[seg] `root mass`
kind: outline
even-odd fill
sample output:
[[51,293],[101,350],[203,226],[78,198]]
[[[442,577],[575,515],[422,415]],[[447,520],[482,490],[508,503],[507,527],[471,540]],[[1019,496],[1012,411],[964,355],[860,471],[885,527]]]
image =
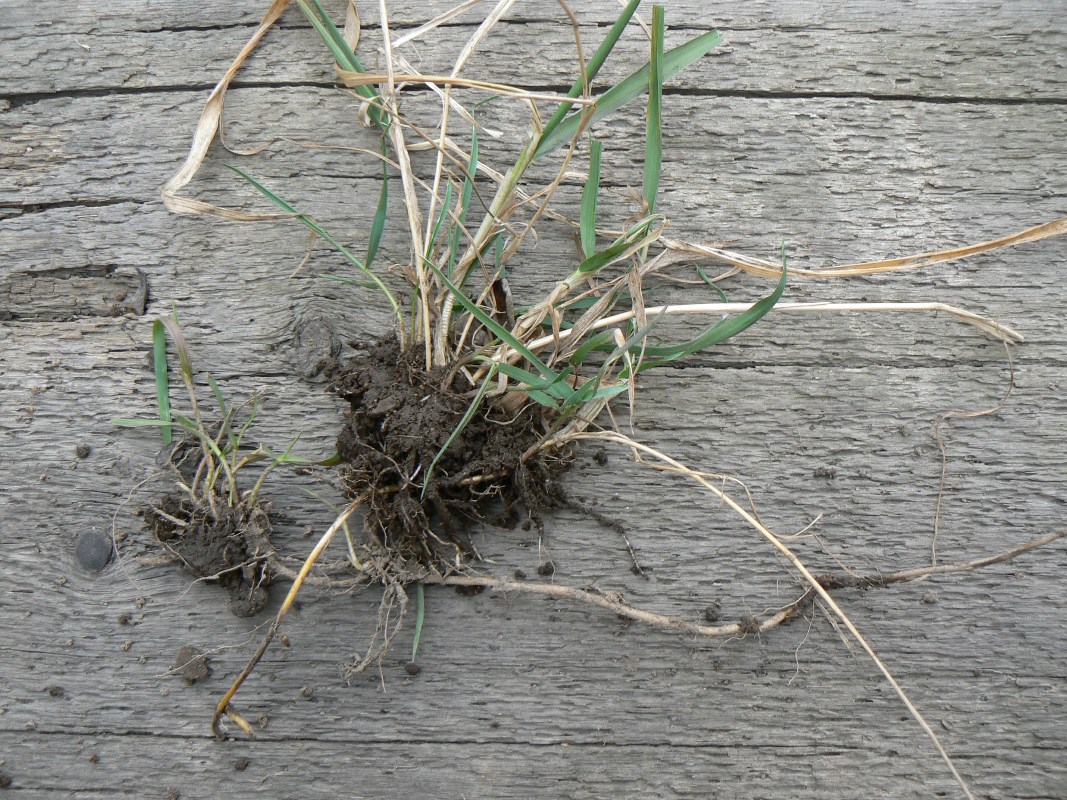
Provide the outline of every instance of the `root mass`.
[[351,497],[365,496],[366,527],[392,556],[438,570],[455,569],[475,553],[468,531],[471,522],[484,521],[507,525],[517,523],[519,507],[540,528],[541,512],[565,502],[556,479],[570,461],[564,453],[538,453],[522,458],[546,433],[544,414],[532,403],[512,414],[491,403],[484,404],[438,459],[438,454],[462,421],[474,394],[455,369],[426,370],[415,352],[401,352],[394,339],[382,339],[355,358],[331,368],[331,390],[351,405],[337,444],[344,486]]

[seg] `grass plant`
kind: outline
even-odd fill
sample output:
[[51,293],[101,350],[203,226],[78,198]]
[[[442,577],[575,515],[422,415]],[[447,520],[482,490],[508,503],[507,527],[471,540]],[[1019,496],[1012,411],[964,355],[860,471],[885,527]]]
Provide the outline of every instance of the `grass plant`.
[[[171,554],[199,578],[216,581],[230,591],[230,609],[244,617],[261,611],[267,600],[266,585],[270,582],[272,567],[277,564],[271,541],[270,504],[262,494],[267,479],[279,466],[330,465],[330,459],[316,462],[293,454],[299,435],[280,453],[261,443],[250,445],[246,439],[260,409],[259,397],[253,397],[247,410],[228,404],[218,383],[208,374],[204,376],[217,405],[218,418],[207,417],[201,409],[189,347],[176,316],[153,321],[153,358],[158,410],[157,418],[115,418],[113,423],[124,428],[159,428],[177,481],[178,494],[168,494],[144,510],[146,519]],[[172,410],[167,355],[168,333],[176,353],[180,377],[188,397],[190,412],[185,415]]]
[[[163,190],[171,210],[241,221],[296,220],[339,254],[349,271],[329,276],[352,285],[360,303],[387,303],[401,351],[467,403],[451,430],[406,473],[409,486],[350,485],[350,500],[304,561],[262,647],[217,706],[213,726],[218,734],[226,716],[249,734],[252,729],[232,704],[232,697],[263,654],[322,552],[357,511],[366,510],[379,530],[359,556],[353,550],[350,575],[334,577],[338,585],[377,583],[385,588],[379,647],[370,650],[366,663],[381,655],[403,619],[408,586],[417,586],[419,605],[414,657],[423,620],[423,585],[492,586],[580,600],[659,626],[712,637],[766,632],[816,602],[841,623],[878,666],[946,763],[967,798],[973,794],[931,728],[830,592],[855,585],[881,585],[996,563],[1057,539],[1061,533],[988,558],[879,576],[815,576],[786,543],[725,488],[731,481],[687,466],[602,422],[601,412],[617,397],[637,403],[640,374],[723,343],[773,313],[943,313],[1009,345],[1023,340],[1021,334],[991,318],[939,302],[797,303],[783,301],[789,284],[915,269],[1067,232],[1065,219],[971,246],[815,271],[790,266],[785,243],[778,261],[763,260],[704,244],[672,239],[658,200],[662,175],[664,83],[705,56],[722,40],[710,31],[674,48],[665,47],[665,9],[654,5],[646,32],[648,59],[618,83],[602,85],[599,76],[625,32],[635,27],[640,0],[630,0],[589,54],[570,8],[560,4],[574,29],[577,75],[566,94],[535,91],[462,75],[468,61],[512,7],[513,0],[497,1],[444,74],[422,74],[409,67],[400,50],[468,9],[467,2],[401,37],[393,37],[386,3],[380,2],[382,69],[370,72],[359,57],[358,17],[350,4],[346,23],[337,24],[318,0],[293,3],[311,25],[340,82],[356,93],[371,146],[362,149],[380,160],[384,179],[359,248],[283,197],[286,192],[236,165],[229,168],[275,208],[270,212],[218,207],[182,195],[216,138],[226,89],[245,60],[289,3],[275,0],[257,30],[209,97],[185,164]],[[698,483],[786,559],[804,588],[796,602],[771,618],[719,626],[698,625],[637,610],[620,598],[553,584],[511,581],[478,573],[472,555],[456,546],[449,561],[435,556],[448,543],[428,523],[433,512],[448,517],[440,480],[490,490],[523,478],[531,458],[560,454],[588,439],[615,444]],[[220,397],[222,426],[209,430],[198,410],[186,345],[173,321],[163,321],[177,348],[193,416],[172,414],[159,370],[162,327],[155,330],[159,419],[122,423],[159,426],[166,436],[176,428],[197,442],[201,453],[194,483],[184,490],[210,504],[253,504],[267,472],[295,458],[261,449],[239,457],[241,434]],[[606,140],[597,138],[598,123],[614,114],[638,114],[645,98],[642,182],[630,220],[605,222],[601,201]],[[537,416],[543,431],[501,474],[459,474],[444,462],[473,426],[499,410]],[[568,226],[577,236],[574,262],[560,267],[554,287],[514,309],[509,298],[508,276],[525,240],[545,220]],[[487,164],[485,139],[493,134],[474,107],[460,103],[473,90],[499,102],[518,103],[529,109],[528,136],[506,169]],[[385,494],[413,499],[422,509],[427,557],[417,569],[400,568],[386,544]],[[707,302],[647,304],[653,282],[675,279],[681,267],[707,287]],[[398,180],[407,256],[390,271],[381,261],[383,236],[396,236],[388,210]],[[729,302],[721,284],[740,273],[768,283],[763,297],[752,303]],[[709,320],[701,333],[680,342],[662,338],[664,319],[679,315]],[[437,125],[431,132],[416,125],[408,103],[440,103]],[[259,460],[268,463],[250,493],[238,490],[238,473]],[[417,175],[418,154],[431,151],[433,171]],[[532,187],[530,174],[548,164],[550,177]],[[561,212],[568,198],[577,200],[577,220]],[[726,264],[724,273],[711,278],[702,264]],[[582,187],[574,198],[575,173]]]

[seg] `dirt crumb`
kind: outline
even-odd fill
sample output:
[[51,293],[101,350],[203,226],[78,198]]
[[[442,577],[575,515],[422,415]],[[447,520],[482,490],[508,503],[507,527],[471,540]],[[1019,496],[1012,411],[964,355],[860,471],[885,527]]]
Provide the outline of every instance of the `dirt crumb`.
[[714,601],[705,608],[704,613],[704,620],[710,623],[715,623],[719,621],[721,616],[721,603]]
[[742,636],[755,635],[760,632],[760,624],[757,617],[750,615],[744,615],[738,622]]
[[173,671],[184,679],[190,685],[210,677],[211,671],[208,657],[195,647],[186,645],[179,648]]
[[547,561],[538,566],[537,571],[538,575],[545,577],[552,576],[555,572],[555,564],[551,561]]
[[476,585],[468,586],[459,585],[455,587],[455,590],[458,595],[469,597],[479,595],[485,591],[485,586]]

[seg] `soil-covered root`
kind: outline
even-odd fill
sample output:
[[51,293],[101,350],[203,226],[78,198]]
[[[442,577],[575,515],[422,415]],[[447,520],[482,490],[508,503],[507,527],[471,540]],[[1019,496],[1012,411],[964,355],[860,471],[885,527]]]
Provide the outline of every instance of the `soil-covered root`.
[[540,528],[541,512],[565,501],[556,479],[570,461],[562,451],[550,454],[534,449],[546,434],[546,421],[540,407],[530,404],[513,413],[490,403],[484,404],[434,464],[435,458],[459,426],[472,401],[473,392],[453,368],[427,371],[418,353],[401,351],[394,338],[373,343],[363,354],[331,369],[331,390],[351,404],[337,443],[343,483],[350,497],[365,497],[366,529],[378,537],[385,550],[400,561],[410,560],[435,569],[457,568],[475,553],[467,531],[472,521],[515,524],[519,507]]
[[246,617],[259,613],[269,602],[268,588],[271,578],[266,559],[274,552],[270,542],[271,525],[267,507],[259,502],[250,504],[239,502],[231,506],[221,497],[216,497],[214,504],[166,494],[157,505],[144,510],[145,520],[160,541],[187,569],[199,578],[214,580],[229,592],[229,609],[237,616]]

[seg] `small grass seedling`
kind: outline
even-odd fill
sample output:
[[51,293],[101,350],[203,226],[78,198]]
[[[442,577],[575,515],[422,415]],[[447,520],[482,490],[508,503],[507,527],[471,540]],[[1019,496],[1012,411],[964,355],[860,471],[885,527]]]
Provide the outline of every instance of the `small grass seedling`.
[[[159,540],[176,559],[200,579],[215,581],[228,590],[230,609],[239,616],[253,616],[267,604],[267,587],[271,581],[274,552],[270,542],[269,504],[262,495],[266,479],[280,466],[308,466],[314,462],[292,454],[299,436],[280,454],[260,443],[250,447],[246,438],[260,407],[256,397],[242,419],[242,410],[227,403],[218,384],[210,375],[204,376],[217,404],[219,419],[209,422],[200,409],[189,347],[175,315],[153,322],[153,361],[159,417],[152,419],[117,418],[112,422],[125,428],[158,427],[177,478],[178,493],[166,495],[143,512]],[[177,354],[179,371],[192,411],[187,415],[176,413],[171,407],[167,352],[168,333]]]

